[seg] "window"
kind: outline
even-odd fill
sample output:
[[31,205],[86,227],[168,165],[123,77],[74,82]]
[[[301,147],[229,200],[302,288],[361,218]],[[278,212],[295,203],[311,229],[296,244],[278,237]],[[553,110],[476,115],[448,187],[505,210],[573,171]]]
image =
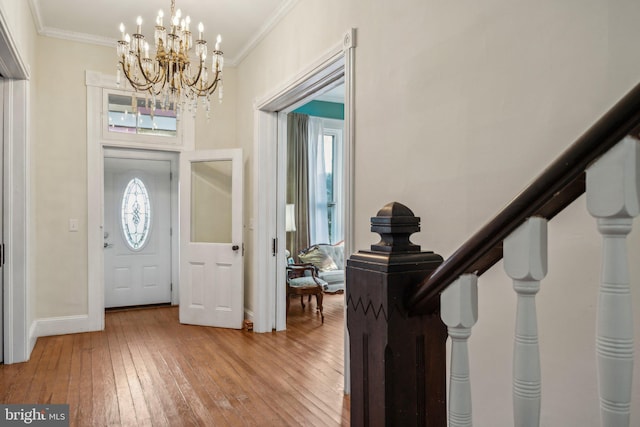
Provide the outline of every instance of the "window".
[[122,228],[126,242],[131,249],[138,250],[142,248],[148,238],[151,220],[150,199],[146,187],[140,178],[135,177],[127,185],[124,191],[122,202],[121,215]]
[[336,209],[334,183],[334,162],[335,140],[335,135],[325,133],[323,136],[324,148],[325,171],[326,175],[327,203],[327,208],[328,230],[330,242],[328,243],[335,243],[334,234],[335,225],[334,223],[336,216],[335,207]]
[[334,244],[344,239],[342,225],[341,198],[342,194],[342,130],[335,126],[331,126],[331,121],[325,121],[323,134],[325,170],[326,176],[327,202],[327,217],[328,225],[329,243]]
[[136,97],[129,95],[110,93],[108,95],[108,128],[109,132],[132,134],[142,134],[175,137],[177,134],[177,119],[174,111],[163,109],[161,103],[157,101],[155,107],[152,105],[150,100],[143,97]]

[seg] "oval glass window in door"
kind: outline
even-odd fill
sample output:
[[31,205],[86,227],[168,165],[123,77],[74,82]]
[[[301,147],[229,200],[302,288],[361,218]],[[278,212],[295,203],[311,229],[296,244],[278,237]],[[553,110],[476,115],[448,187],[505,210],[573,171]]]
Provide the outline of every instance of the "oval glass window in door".
[[129,247],[134,250],[138,250],[142,248],[147,240],[149,233],[151,221],[151,215],[149,195],[145,185],[141,179],[136,177],[130,180],[124,191],[122,202],[121,215],[122,227],[125,239]]

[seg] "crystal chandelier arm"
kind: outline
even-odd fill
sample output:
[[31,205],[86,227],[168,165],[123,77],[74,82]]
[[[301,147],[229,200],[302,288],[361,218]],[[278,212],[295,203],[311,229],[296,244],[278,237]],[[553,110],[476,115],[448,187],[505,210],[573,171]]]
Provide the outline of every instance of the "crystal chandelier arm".
[[211,95],[215,91],[220,80],[220,71],[216,71],[213,81],[207,86],[203,88],[199,88],[196,86],[190,86],[193,92],[198,96],[202,96]]
[[159,65],[160,71],[154,76],[148,76],[144,69],[142,62],[141,53],[140,49],[138,48],[137,56],[138,67],[143,77],[147,83],[153,86],[154,85],[162,80],[164,76],[164,68],[161,63],[157,58],[156,60]]
[[212,94],[215,90],[220,79],[221,70],[217,68],[215,72],[214,77],[210,84],[207,82],[203,82],[208,86],[204,87],[198,87],[198,83],[200,80],[204,66],[205,61],[201,57],[197,75],[190,81],[188,77],[183,74],[181,77],[183,81],[191,90],[191,92],[197,96],[204,96]]
[[122,60],[118,63],[120,63],[121,67],[126,78],[135,89],[141,91],[146,91],[153,87],[153,84],[149,83],[145,84],[137,81],[131,76],[127,66],[125,64],[124,60]]
[[191,87],[195,86],[200,79],[204,65],[204,62],[201,58],[199,65],[197,75],[192,79],[194,80],[190,80],[191,76],[188,75],[188,73],[181,73],[181,81],[189,87]]

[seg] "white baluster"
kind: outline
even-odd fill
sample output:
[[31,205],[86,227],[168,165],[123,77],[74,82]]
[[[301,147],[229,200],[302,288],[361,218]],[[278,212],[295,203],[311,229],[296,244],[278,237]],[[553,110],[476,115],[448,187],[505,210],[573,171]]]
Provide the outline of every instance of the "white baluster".
[[471,328],[477,322],[478,312],[477,275],[466,274],[461,276],[441,294],[441,318],[448,327],[448,332],[452,342],[451,351],[451,358],[449,400],[449,409],[448,414],[450,427],[472,427],[472,419],[471,391],[469,376],[469,362],[467,341],[471,334]]
[[540,358],[538,344],[537,319],[535,297],[540,288],[540,282],[547,274],[547,221],[542,218],[530,218],[505,240],[503,250],[505,271],[513,280],[513,286],[518,295],[517,300],[516,327],[514,344],[513,367],[513,389],[514,425],[518,427],[539,426],[540,416],[541,386]]
[[628,427],[630,422],[630,406],[633,372],[633,323],[626,243],[626,237],[631,231],[633,218],[640,212],[640,195],[639,176],[640,148],[637,141],[627,137],[602,157],[591,167],[587,170],[587,206],[591,215],[597,218],[598,229],[603,238],[602,270],[597,313],[597,334],[596,343],[598,367],[598,378],[602,425],[609,427]]

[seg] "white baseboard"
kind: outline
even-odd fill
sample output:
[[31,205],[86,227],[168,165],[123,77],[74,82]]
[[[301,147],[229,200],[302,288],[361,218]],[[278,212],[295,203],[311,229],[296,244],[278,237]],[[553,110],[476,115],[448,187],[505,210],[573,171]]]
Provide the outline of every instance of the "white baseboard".
[[[67,316],[37,319],[33,323],[30,329],[30,345],[32,350],[38,337],[97,331],[100,330],[93,326],[88,315],[77,315],[73,316]],[[253,321],[254,317],[253,311],[245,308],[245,318]]]
[[35,336],[38,337],[86,332],[99,330],[92,326],[88,315],[76,315],[74,316],[67,316],[47,318],[37,319],[35,322]]

